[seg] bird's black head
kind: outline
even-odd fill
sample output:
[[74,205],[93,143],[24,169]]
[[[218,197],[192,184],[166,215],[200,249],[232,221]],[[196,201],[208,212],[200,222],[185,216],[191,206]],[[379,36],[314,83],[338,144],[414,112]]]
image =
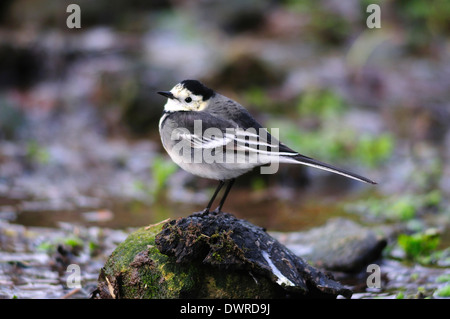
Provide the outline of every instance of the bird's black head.
[[211,99],[215,94],[213,90],[207,87],[197,80],[184,80],[176,85],[169,91],[161,91],[156,93],[168,98],[167,102],[164,107],[165,111],[171,112],[180,111],[203,111],[209,106]]
[[199,81],[198,80],[194,80],[188,79],[189,80],[185,80],[180,83],[183,87],[191,92],[196,95],[198,95],[203,97],[203,101],[207,100],[215,95],[215,92],[211,89],[207,87]]

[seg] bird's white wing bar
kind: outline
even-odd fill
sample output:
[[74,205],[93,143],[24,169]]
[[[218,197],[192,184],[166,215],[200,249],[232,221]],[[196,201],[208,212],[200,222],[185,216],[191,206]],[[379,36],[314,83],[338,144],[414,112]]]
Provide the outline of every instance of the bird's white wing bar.
[[[251,130],[247,130],[237,129],[235,134],[234,139],[239,147],[243,148],[248,151],[252,151],[262,155],[277,156],[295,156],[299,154],[296,152],[279,152],[280,145],[277,140],[277,143],[271,143],[266,140],[269,134],[265,129],[260,129],[260,133],[256,133]],[[267,149],[270,148],[270,150]]]
[[266,130],[262,129],[262,132],[257,133],[255,129],[249,129],[245,130],[237,128],[234,132],[234,139],[240,144],[248,144],[255,145],[261,147],[265,147],[278,148],[280,144],[274,143],[269,143],[267,139],[268,134],[269,134]]
[[232,141],[231,137],[225,136],[206,136],[202,135],[200,136],[195,134],[185,133],[180,133],[176,135],[177,139],[186,140],[190,142],[191,147],[199,149],[212,149],[226,146],[226,145]]

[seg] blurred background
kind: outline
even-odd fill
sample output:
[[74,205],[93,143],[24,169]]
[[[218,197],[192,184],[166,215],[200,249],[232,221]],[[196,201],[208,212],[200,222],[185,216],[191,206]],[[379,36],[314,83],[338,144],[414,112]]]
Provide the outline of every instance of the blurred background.
[[[215,1],[139,0],[121,1],[5,0],[0,3],[0,218],[6,230],[16,226],[57,229],[61,223],[117,229],[147,225],[164,219],[182,217],[203,209],[217,183],[189,175],[173,164],[160,144],[158,122],[166,100],[155,91],[168,90],[183,79],[196,79],[246,106],[266,128],[279,128],[280,139],[301,153],[351,170],[379,182],[374,187],[322,171],[298,166],[282,166],[276,175],[259,175],[259,169],[238,179],[223,210],[270,230],[279,231],[305,230],[322,224],[331,217],[344,216],[366,224],[384,224],[402,223],[408,231],[420,233],[432,228],[439,232],[439,249],[448,247],[450,216],[450,65],[449,60],[450,2],[445,0],[426,1],[418,0],[377,1],[373,0],[285,0]],[[381,6],[381,28],[369,29],[366,24],[368,5],[373,3]],[[81,7],[81,28],[68,29],[66,21],[71,13],[65,11],[72,2]]]

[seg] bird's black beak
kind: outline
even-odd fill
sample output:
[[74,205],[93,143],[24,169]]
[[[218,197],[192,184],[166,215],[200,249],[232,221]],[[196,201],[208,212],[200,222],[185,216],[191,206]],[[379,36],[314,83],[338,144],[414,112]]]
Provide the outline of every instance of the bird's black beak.
[[158,91],[160,92],[156,92],[159,94],[170,99],[174,99],[174,95],[169,91]]

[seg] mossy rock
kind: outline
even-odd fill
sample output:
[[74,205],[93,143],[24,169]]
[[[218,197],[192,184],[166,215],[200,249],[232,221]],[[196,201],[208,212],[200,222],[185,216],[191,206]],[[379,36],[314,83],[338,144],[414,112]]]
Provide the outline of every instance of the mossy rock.
[[141,228],[130,234],[128,238],[116,248],[101,270],[97,292],[97,297],[104,299],[109,298],[142,298],[146,299],[155,298],[264,298],[280,297],[279,292],[283,293],[282,289],[275,287],[271,281],[266,278],[253,278],[248,272],[238,271],[225,275],[221,270],[196,264],[179,264],[172,258],[160,253],[155,244],[155,236],[161,231],[162,225],[157,225],[147,229]]
[[333,280],[294,255],[270,236],[261,228],[226,213],[211,214],[196,214],[166,223],[138,229],[119,245],[109,258],[100,273],[98,287],[93,296],[97,298],[244,298],[286,298],[317,297],[334,298],[339,294],[349,297],[351,292]]

